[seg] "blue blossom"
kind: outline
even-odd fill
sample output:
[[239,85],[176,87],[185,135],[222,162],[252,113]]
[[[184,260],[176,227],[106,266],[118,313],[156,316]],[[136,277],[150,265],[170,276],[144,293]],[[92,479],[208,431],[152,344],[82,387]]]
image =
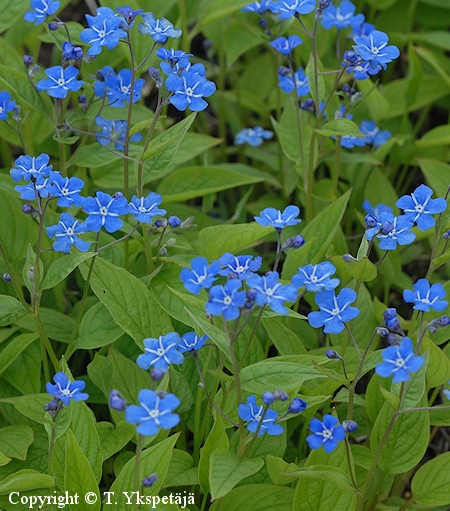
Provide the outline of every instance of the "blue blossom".
[[261,425],[259,429],[258,436],[262,436],[266,431],[267,434],[275,436],[284,433],[284,428],[280,425],[274,423],[278,417],[277,411],[268,408],[264,414],[265,407],[262,405],[258,406],[256,402],[256,396],[253,394],[247,398],[247,405],[242,403],[238,405],[238,414],[241,419],[249,422],[247,429],[254,434],[257,430],[260,423]]
[[166,372],[170,364],[182,364],[184,360],[184,356],[177,349],[180,342],[179,334],[172,332],[158,338],[147,338],[143,340],[144,348],[144,354],[139,355],[136,361],[137,365],[142,369],[147,370],[151,367],[159,369]]
[[51,382],[46,383],[46,389],[47,393],[61,400],[64,405],[68,406],[72,398],[75,402],[87,400],[90,396],[86,393],[80,392],[85,389],[86,384],[83,380],[70,382],[67,376],[62,372],[57,372],[52,379],[56,384],[49,383]]
[[308,79],[301,66],[297,72],[293,73],[289,70],[287,68],[281,67],[278,72],[278,84],[281,89],[287,94],[291,93],[296,88],[298,96],[304,96],[310,93]]
[[346,62],[341,63],[346,67],[347,74],[353,73],[353,77],[357,80],[364,80],[370,77],[379,73],[382,69],[381,65],[379,65],[372,67],[369,62],[363,60],[359,60],[353,64],[349,64]]
[[97,55],[101,53],[104,45],[110,50],[114,49],[119,43],[120,38],[124,38],[128,35],[121,27],[123,21],[122,18],[116,15],[113,10],[107,7],[101,7],[97,9],[97,16],[86,14],[85,16],[89,26],[80,33],[80,40],[91,45],[91,47],[87,52],[88,55]]
[[62,68],[61,66],[55,66],[46,70],[45,73],[49,78],[38,81],[36,85],[38,92],[46,91],[51,97],[62,99],[68,95],[69,91],[75,92],[81,89],[84,82],[83,81],[75,80],[80,70],[71,65],[66,68]]
[[382,212],[387,212],[391,214],[393,217],[393,212],[391,208],[388,206],[382,203],[377,204],[376,206],[372,207],[371,203],[367,200],[365,200],[362,205],[363,209],[365,210],[367,214],[370,214],[378,218],[379,218]]
[[217,280],[216,275],[220,272],[221,268],[220,264],[215,260],[210,266],[204,257],[197,257],[191,260],[191,270],[187,268],[183,268],[180,274],[180,278],[187,290],[195,294],[199,294],[202,287],[206,289],[210,288],[215,280]]
[[143,15],[144,21],[140,23],[139,27],[139,31],[143,34],[149,34],[154,40],[156,42],[164,43],[169,37],[173,38],[177,38],[181,37],[182,33],[182,29],[174,29],[173,25],[165,18],[155,19],[153,13],[148,12]]
[[312,327],[317,328],[324,326],[324,333],[337,334],[341,333],[344,329],[344,324],[358,316],[361,312],[355,307],[349,305],[356,300],[357,296],[355,291],[349,288],[342,288],[337,297],[333,290],[325,290],[315,295],[315,301],[321,310],[317,312],[312,312],[308,314],[308,321]]
[[330,276],[336,273],[336,268],[330,261],[325,261],[315,265],[309,264],[298,269],[298,273],[292,277],[292,284],[298,288],[305,286],[306,291],[319,292],[326,290],[331,290],[335,288],[339,285],[340,281],[338,278],[330,278]]
[[289,405],[288,412],[286,413],[295,414],[300,413],[304,411],[307,407],[307,403],[301,399],[299,398],[294,398]]
[[279,14],[278,17],[283,20],[291,18],[297,14],[307,14],[311,12],[315,9],[316,5],[316,0],[282,0],[280,1],[273,1],[270,6],[271,11],[274,13]]
[[446,296],[446,292],[442,284],[438,283],[431,285],[427,279],[423,278],[417,281],[413,286],[414,292],[410,290],[404,290],[403,295],[405,302],[410,303],[415,303],[412,309],[429,312],[431,307],[432,308],[437,311],[442,312],[448,305],[448,301],[442,300]]
[[384,361],[376,366],[375,371],[381,377],[387,378],[393,375],[393,383],[404,382],[410,379],[410,372],[417,372],[422,366],[424,362],[424,356],[415,356],[411,338],[405,337],[400,345],[390,346],[381,351]]
[[245,302],[246,292],[240,290],[242,284],[240,280],[233,279],[228,281],[224,286],[219,285],[213,286],[210,290],[208,301],[205,306],[206,311],[212,315],[223,316],[226,320],[230,321],[235,319],[239,316],[240,312],[239,308],[244,306]]
[[197,351],[205,345],[205,341],[209,339],[208,335],[199,336],[194,332],[189,332],[182,335],[180,341],[178,345],[178,351],[182,353],[193,351]]
[[248,287],[257,291],[256,297],[254,298],[255,304],[262,306],[267,304],[276,312],[280,314],[288,314],[289,310],[285,307],[284,302],[294,302],[298,296],[298,292],[296,287],[290,284],[284,285],[279,282],[279,276],[278,272],[274,271],[262,276],[255,274],[251,276],[247,279],[247,283]]
[[174,93],[168,100],[180,111],[185,111],[187,107],[192,111],[201,111],[208,107],[208,103],[202,98],[211,96],[216,90],[216,86],[213,82],[206,80],[205,76],[190,70],[188,71],[183,71],[180,76],[174,73],[170,74],[166,80],[166,89]]
[[252,3],[247,5],[244,8],[240,9],[244,12],[255,12],[261,14],[262,14],[270,10],[270,7],[272,3],[272,0],[263,0],[259,1],[256,1]]
[[[95,121],[98,126],[102,128],[102,132],[98,132],[96,139],[102,146],[108,146],[113,142],[115,147],[118,151],[124,151],[124,145],[128,123],[124,120],[107,120],[101,116],[96,116]],[[142,135],[140,133],[136,133],[128,139],[131,142],[138,142],[142,139]]]
[[30,6],[33,10],[25,12],[24,19],[29,22],[33,22],[37,25],[42,24],[45,20],[46,16],[54,14],[60,7],[60,2],[51,0],[30,0]]
[[110,74],[116,75],[115,69],[108,65],[97,71],[96,75],[97,79],[94,83],[93,87],[94,89],[94,94],[99,97],[105,96],[107,88],[106,80]]
[[83,205],[86,198],[79,195],[84,185],[84,181],[77,177],[63,177],[60,172],[51,172],[50,175],[51,185],[48,190],[49,194],[54,197],[58,197],[57,205],[61,207],[68,208],[75,206],[79,207]]
[[290,55],[293,49],[298,46],[304,42],[296,35],[289,35],[289,38],[284,37],[280,37],[269,43],[275,50],[284,55]]
[[374,29],[375,31],[375,27],[374,25],[367,22],[365,22],[358,26],[353,26],[353,30],[352,35],[355,36],[366,36],[370,34]]
[[194,54],[188,54],[181,50],[168,49],[164,48],[160,48],[156,51],[156,55],[163,60],[168,60],[172,66],[178,62],[183,59],[188,59]]
[[[450,400],[450,390],[446,389],[443,390],[443,391],[447,398],[448,399]],[[450,379],[449,382],[447,383],[450,383]]]
[[143,9],[134,10],[130,7],[128,6],[124,6],[122,7],[116,7],[116,11],[124,18],[127,24],[131,26],[133,23],[134,19],[138,16],[140,16],[143,11]]
[[354,28],[359,26],[363,23],[365,18],[363,14],[359,14],[355,15],[356,6],[349,0],[343,0],[338,7],[337,7],[331,3],[323,12],[322,24],[325,29],[330,29],[335,26],[339,29],[342,29],[352,27]]
[[435,221],[432,215],[442,213],[447,207],[447,202],[444,198],[432,199],[433,190],[426,185],[422,184],[410,195],[403,196],[396,202],[396,206],[403,209],[405,218],[410,221],[417,224],[418,228],[423,231],[427,230],[435,226]]
[[220,275],[239,279],[240,280],[245,280],[248,278],[261,267],[262,262],[262,258],[258,256],[254,258],[249,255],[235,256],[228,252],[221,256],[218,260],[219,263],[224,269],[220,271]]
[[[129,103],[130,98],[132,71],[129,69],[123,69],[117,74],[113,73],[109,73],[106,78],[105,83],[106,88],[104,90],[108,99],[110,106],[124,108],[125,106],[124,102]],[[133,96],[132,103],[138,101],[141,97],[141,92],[145,82],[143,78],[134,80]]]
[[254,217],[255,221],[261,225],[274,227],[276,229],[282,229],[288,226],[292,226],[298,224],[302,220],[294,218],[300,214],[300,211],[298,207],[294,205],[289,205],[291,206],[286,207],[283,212],[274,208],[270,207],[265,209],[260,212],[260,216]]
[[128,206],[128,212],[134,215],[133,219],[138,221],[152,224],[153,217],[159,215],[164,216],[167,211],[163,209],[158,208],[162,201],[161,195],[155,192],[150,192],[147,196],[138,198],[135,194]]
[[313,434],[308,436],[306,439],[310,448],[314,450],[319,449],[323,446],[324,450],[328,454],[335,450],[338,446],[338,442],[345,440],[345,431],[343,426],[338,424],[338,419],[330,414],[326,414],[323,418],[323,422],[315,418],[312,419],[310,423],[310,430]]
[[206,78],[206,70],[203,64],[199,63],[193,64],[186,58],[182,58],[173,65],[172,62],[169,58],[169,62],[161,62],[160,65],[161,68],[166,75],[170,75],[174,73],[180,75],[184,71],[198,74]]
[[273,132],[269,130],[265,130],[259,126],[254,126],[256,127],[241,130],[236,134],[234,142],[235,145],[241,145],[246,143],[254,147],[260,146],[263,142],[265,140],[271,139],[273,136]]
[[374,121],[364,121],[360,123],[359,129],[365,136],[364,140],[366,144],[371,144],[377,148],[381,146],[387,142],[391,136],[391,132],[385,130],[381,131],[376,125]]
[[32,157],[27,155],[23,155],[16,159],[14,165],[16,166],[9,171],[12,178],[16,182],[23,178],[27,181],[31,179],[36,179],[41,176],[45,177],[49,177],[52,166],[48,164],[50,159],[48,155],[43,153],[37,157]]
[[79,60],[82,58],[83,54],[82,48],[74,46],[72,43],[68,42],[63,42],[62,45],[62,54],[63,60]]
[[348,136],[342,136],[341,139],[341,146],[348,149],[351,149],[355,147],[364,147],[366,144],[365,138],[363,137],[350,136],[346,135]]
[[6,120],[8,117],[8,112],[10,112],[14,109],[16,105],[16,101],[15,100],[11,100],[11,97],[9,93],[5,91],[0,91],[0,120]]
[[53,250],[60,252],[69,253],[73,244],[80,251],[85,252],[89,250],[91,243],[81,240],[77,235],[90,231],[85,223],[83,224],[79,222],[79,220],[75,219],[68,213],[62,213],[58,224],[46,228],[46,232],[50,238],[56,237],[56,240],[53,244]]
[[89,231],[98,232],[104,226],[107,232],[111,233],[115,232],[123,226],[123,221],[118,217],[127,214],[128,210],[128,201],[124,198],[115,198],[103,192],[98,191],[95,197],[88,197],[83,206],[83,210],[89,215],[86,220],[86,225]]
[[37,198],[36,194],[44,198],[49,196],[50,179],[47,177],[40,176],[33,182],[31,182],[26,185],[21,185],[15,186],[15,190],[20,193],[20,198],[24,200],[31,201]]
[[[378,222],[377,226],[366,230],[365,234],[367,239],[370,241],[375,236],[380,240],[379,247],[384,250],[394,250],[397,248],[397,244],[404,245],[412,243],[416,237],[415,233],[410,231],[414,224],[404,216],[396,217],[391,213],[387,211],[382,211],[379,216]],[[382,232],[382,227],[388,223],[391,224],[391,228],[387,232]]]
[[129,405],[125,411],[125,420],[129,423],[138,425],[136,429],[137,433],[146,436],[152,436],[157,434],[160,428],[167,430],[173,428],[180,422],[180,418],[178,414],[172,413],[180,404],[179,398],[173,394],[168,393],[162,397],[152,390],[148,389],[142,389],[137,396],[141,406],[135,405]]
[[400,53],[399,49],[395,45],[388,46],[388,35],[378,30],[373,30],[368,35],[362,36],[355,36],[353,40],[357,44],[353,46],[354,51],[360,56],[363,61],[368,61],[372,68],[376,68],[379,64],[386,70],[386,64],[399,57]]

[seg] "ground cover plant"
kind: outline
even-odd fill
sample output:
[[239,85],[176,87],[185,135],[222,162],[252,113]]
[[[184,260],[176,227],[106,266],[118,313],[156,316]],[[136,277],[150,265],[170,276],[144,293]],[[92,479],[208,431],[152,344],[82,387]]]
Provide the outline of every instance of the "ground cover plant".
[[180,509],[221,511],[446,510],[450,507],[449,428],[450,424],[449,211],[449,155],[450,37],[446,31],[450,12],[447,0],[266,0],[251,3],[235,0],[136,0],[120,7],[114,2],[35,0],[10,3],[0,0],[0,162],[0,273],[0,510]]

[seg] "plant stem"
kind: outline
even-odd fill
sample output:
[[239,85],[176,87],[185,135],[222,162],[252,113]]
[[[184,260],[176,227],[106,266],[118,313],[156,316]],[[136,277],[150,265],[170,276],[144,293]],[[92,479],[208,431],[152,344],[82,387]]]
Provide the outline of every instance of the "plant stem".
[[143,436],[139,434],[136,449],[135,461],[134,468],[133,487],[133,491],[139,491],[141,484],[140,486],[139,475],[139,468],[142,449],[143,440]]

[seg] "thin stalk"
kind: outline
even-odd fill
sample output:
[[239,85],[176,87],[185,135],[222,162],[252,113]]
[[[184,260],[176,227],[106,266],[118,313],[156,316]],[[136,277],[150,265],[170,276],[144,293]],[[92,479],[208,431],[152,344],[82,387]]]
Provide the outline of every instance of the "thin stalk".
[[60,371],[61,367],[58,359],[55,353],[48,337],[41,319],[38,313],[38,309],[33,315],[39,332],[41,341],[44,345],[45,349],[49,356],[56,372]]
[[262,415],[258,423],[257,429],[253,435],[253,437],[249,443],[247,445],[243,455],[245,457],[249,452],[259,437],[259,431],[260,431],[266,414],[269,408],[269,405],[265,405],[265,407]]
[[282,251],[281,248],[281,229],[276,229],[277,233],[277,240],[276,257],[272,270],[273,271],[277,271],[278,266],[280,259]]
[[135,462],[134,466],[133,487],[133,491],[139,491],[141,484],[140,486],[139,475],[139,471],[140,461],[143,444],[143,436],[139,434],[136,449]]
[[266,305],[263,305],[260,309],[258,315],[255,320],[254,324],[245,349],[241,360],[241,368],[245,366],[244,365],[250,349],[252,341],[256,333],[256,331],[260,321]]
[[362,355],[355,339],[350,329],[346,323],[344,323],[346,329],[351,339],[358,354],[359,359],[362,360]]
[[354,488],[358,490],[358,487],[353,469],[352,464],[351,465],[350,447],[347,436],[346,435],[345,440],[346,456],[347,458],[350,476],[353,484]]

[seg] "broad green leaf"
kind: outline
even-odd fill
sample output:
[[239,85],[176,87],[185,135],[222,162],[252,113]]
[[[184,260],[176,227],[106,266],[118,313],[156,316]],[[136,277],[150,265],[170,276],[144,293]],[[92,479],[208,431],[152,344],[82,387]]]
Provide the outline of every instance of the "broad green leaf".
[[262,226],[256,223],[246,224],[223,225],[207,227],[201,230],[198,235],[196,248],[199,254],[207,257],[211,259],[216,259],[226,252],[235,253],[255,244],[269,234],[273,233],[273,228]]
[[410,38],[414,41],[425,42],[429,43],[446,50],[450,50],[450,34],[447,32],[437,30],[432,32],[426,32],[412,33]]
[[445,452],[428,461],[419,468],[415,474],[411,482],[411,488],[414,501],[423,506],[442,506],[450,504],[450,452]]
[[94,256],[96,254],[92,252],[93,253],[81,253],[65,255],[53,262],[49,268],[41,285],[41,290],[49,289],[55,286],[68,276],[81,262]]
[[203,13],[198,25],[194,33],[195,33],[210,23],[226,16],[240,9],[246,5],[246,0],[218,0],[208,5],[208,6]]
[[[444,67],[435,53],[427,48],[416,46],[415,50],[421,58],[431,65],[444,81],[446,85],[447,93],[450,88],[450,76]],[[420,140],[416,143],[418,144],[421,142]],[[434,128],[432,131],[438,128]],[[442,126],[443,129],[445,126]]]
[[[93,144],[87,145],[78,149],[74,156],[70,161],[70,166],[74,165],[85,168],[92,168],[101,167],[121,160],[120,156],[113,153],[105,147],[101,146],[97,143]],[[132,152],[131,152],[132,156],[137,156]]]
[[0,326],[5,326],[10,324],[23,318],[27,315],[27,312],[19,300],[9,295],[0,295]]
[[22,18],[26,11],[30,9],[28,4],[23,4],[19,2],[11,4],[6,0],[0,0],[0,7],[1,11],[3,14],[0,20],[0,33],[2,33],[12,26],[18,18]]
[[321,135],[326,137],[337,136],[345,136],[362,137],[364,136],[360,131],[357,126],[354,122],[347,118],[333,120],[328,122],[319,129],[315,129],[315,132]]
[[293,331],[282,323],[282,318],[277,317],[269,318],[263,317],[261,321],[275,347],[280,355],[286,355],[305,354],[307,351],[297,333]]
[[370,261],[368,257],[363,257],[361,260],[351,261],[347,264],[347,270],[352,277],[359,282],[368,282],[374,280],[377,276],[377,269],[375,265]]
[[[68,343],[72,335],[73,329],[75,325],[75,320],[71,317],[56,310],[44,307],[40,307],[40,317],[49,338],[66,343]],[[16,322],[16,324],[23,328],[39,334],[39,330],[35,320],[31,315],[30,315]]]
[[244,485],[234,489],[226,496],[214,502],[210,508],[211,511],[234,511],[238,510],[253,511],[292,511],[293,507],[294,489],[282,486],[277,486],[266,484],[253,484],[249,485]]
[[44,405],[49,402],[49,394],[36,394],[34,395],[20,396],[16,397],[4,398],[0,402],[5,402],[14,405],[15,409],[25,416],[41,424],[44,424],[44,415],[45,417]]
[[330,465],[310,465],[312,466],[297,468],[297,471],[290,471],[289,474],[294,475],[303,479],[310,479],[323,481],[332,483],[336,488],[350,494],[358,492],[352,485],[346,473],[337,467],[334,467]]
[[[27,288],[31,293],[33,290],[35,285],[31,278],[33,274],[35,277],[36,271],[35,265],[36,259],[36,255],[31,245],[32,244],[28,244],[26,261],[25,262],[22,273],[24,282]],[[40,274],[40,281],[42,281],[44,270],[43,261],[39,260]]]
[[[324,100],[325,94],[325,81],[323,75],[316,75],[316,67],[318,72],[322,65],[317,60],[315,64],[314,60],[314,56],[311,52],[308,63],[306,67],[306,74],[308,78],[308,82],[312,97],[314,101],[319,104]],[[317,54],[315,59],[318,59]]]
[[[97,258],[92,273],[90,284],[92,289],[98,298],[106,307],[118,325],[133,338],[137,345],[142,347],[143,338],[152,337],[157,337],[173,330],[170,318],[156,303],[147,287],[138,279],[125,270],[101,258]],[[88,268],[87,263],[83,262],[80,266],[81,273],[86,279]]]
[[9,457],[25,460],[29,446],[31,445],[34,439],[33,429],[29,426],[23,425],[16,425],[12,426],[8,426],[0,429],[0,452]]
[[227,450],[216,450],[211,454],[210,465],[210,478],[211,494],[212,500],[218,499],[228,494],[241,480],[254,474],[260,470],[264,466],[264,461],[259,458],[243,458]]
[[265,42],[264,38],[262,36],[261,32],[252,30],[248,24],[244,23],[234,22],[225,29],[223,35],[224,46],[227,62],[227,67],[230,68],[235,61],[248,50]]
[[3,466],[7,464],[11,461],[11,458],[6,457],[3,453],[0,452],[0,466]]
[[193,466],[193,458],[189,453],[180,449],[173,449],[172,456],[169,466],[166,478],[164,482],[164,487],[179,486],[190,486],[199,484],[199,475],[198,477],[199,468]]
[[72,431],[68,428],[66,436],[65,470],[64,479],[64,490],[71,495],[77,494],[81,496],[89,492],[94,493],[97,497],[97,501],[93,504],[88,504],[84,498],[80,498],[78,502],[77,509],[85,511],[99,511],[101,504],[100,495],[98,485],[90,464],[77,441]]
[[229,443],[228,436],[225,431],[222,416],[218,413],[215,412],[215,422],[207,438],[201,453],[198,470],[200,486],[205,494],[210,492],[210,478],[211,456],[215,450],[224,450],[229,448]]
[[450,172],[450,165],[440,161],[428,158],[418,158],[418,162],[428,184],[434,190],[436,197],[444,197],[447,192],[449,184],[448,176]]
[[434,343],[431,339],[425,336],[422,341],[420,353],[424,354],[428,350],[430,350],[429,359],[426,375],[427,388],[433,388],[444,384],[450,379],[450,360],[446,354],[437,346]]
[[441,125],[434,128],[427,132],[423,137],[416,141],[417,147],[422,148],[436,147],[443,146],[447,146],[450,142],[450,126],[445,125]]
[[120,420],[115,426],[108,422],[98,422],[96,425],[101,444],[103,461],[105,461],[126,446],[128,442],[132,439],[135,434],[135,427],[124,420]]
[[172,368],[170,372],[170,377],[171,389],[174,394],[180,399],[181,403],[177,409],[177,413],[182,413],[190,410],[194,402],[192,392],[189,386],[189,383],[186,378],[182,372]]
[[294,463],[287,463],[284,459],[270,455],[266,457],[266,467],[270,477],[274,485],[278,485],[287,484],[296,480],[297,479],[297,475],[290,476],[290,472],[294,472],[298,469],[298,465]]
[[41,371],[42,353],[40,343],[35,341],[28,346],[9,366],[3,373],[2,377],[12,385],[24,395],[38,393],[41,389],[41,380],[40,382]]
[[35,489],[42,488],[53,488],[55,485],[55,481],[53,477],[47,474],[41,474],[35,470],[27,469],[23,469],[4,478],[0,483],[0,495],[7,495],[14,491],[15,492],[24,492]]
[[0,356],[0,376],[22,352],[27,349],[28,346],[37,339],[37,335],[33,333],[25,333],[17,336],[1,351]]
[[398,396],[397,396],[393,394],[388,390],[382,386],[380,384],[379,388],[382,395],[392,408],[392,409],[396,410],[398,407],[400,401]]

